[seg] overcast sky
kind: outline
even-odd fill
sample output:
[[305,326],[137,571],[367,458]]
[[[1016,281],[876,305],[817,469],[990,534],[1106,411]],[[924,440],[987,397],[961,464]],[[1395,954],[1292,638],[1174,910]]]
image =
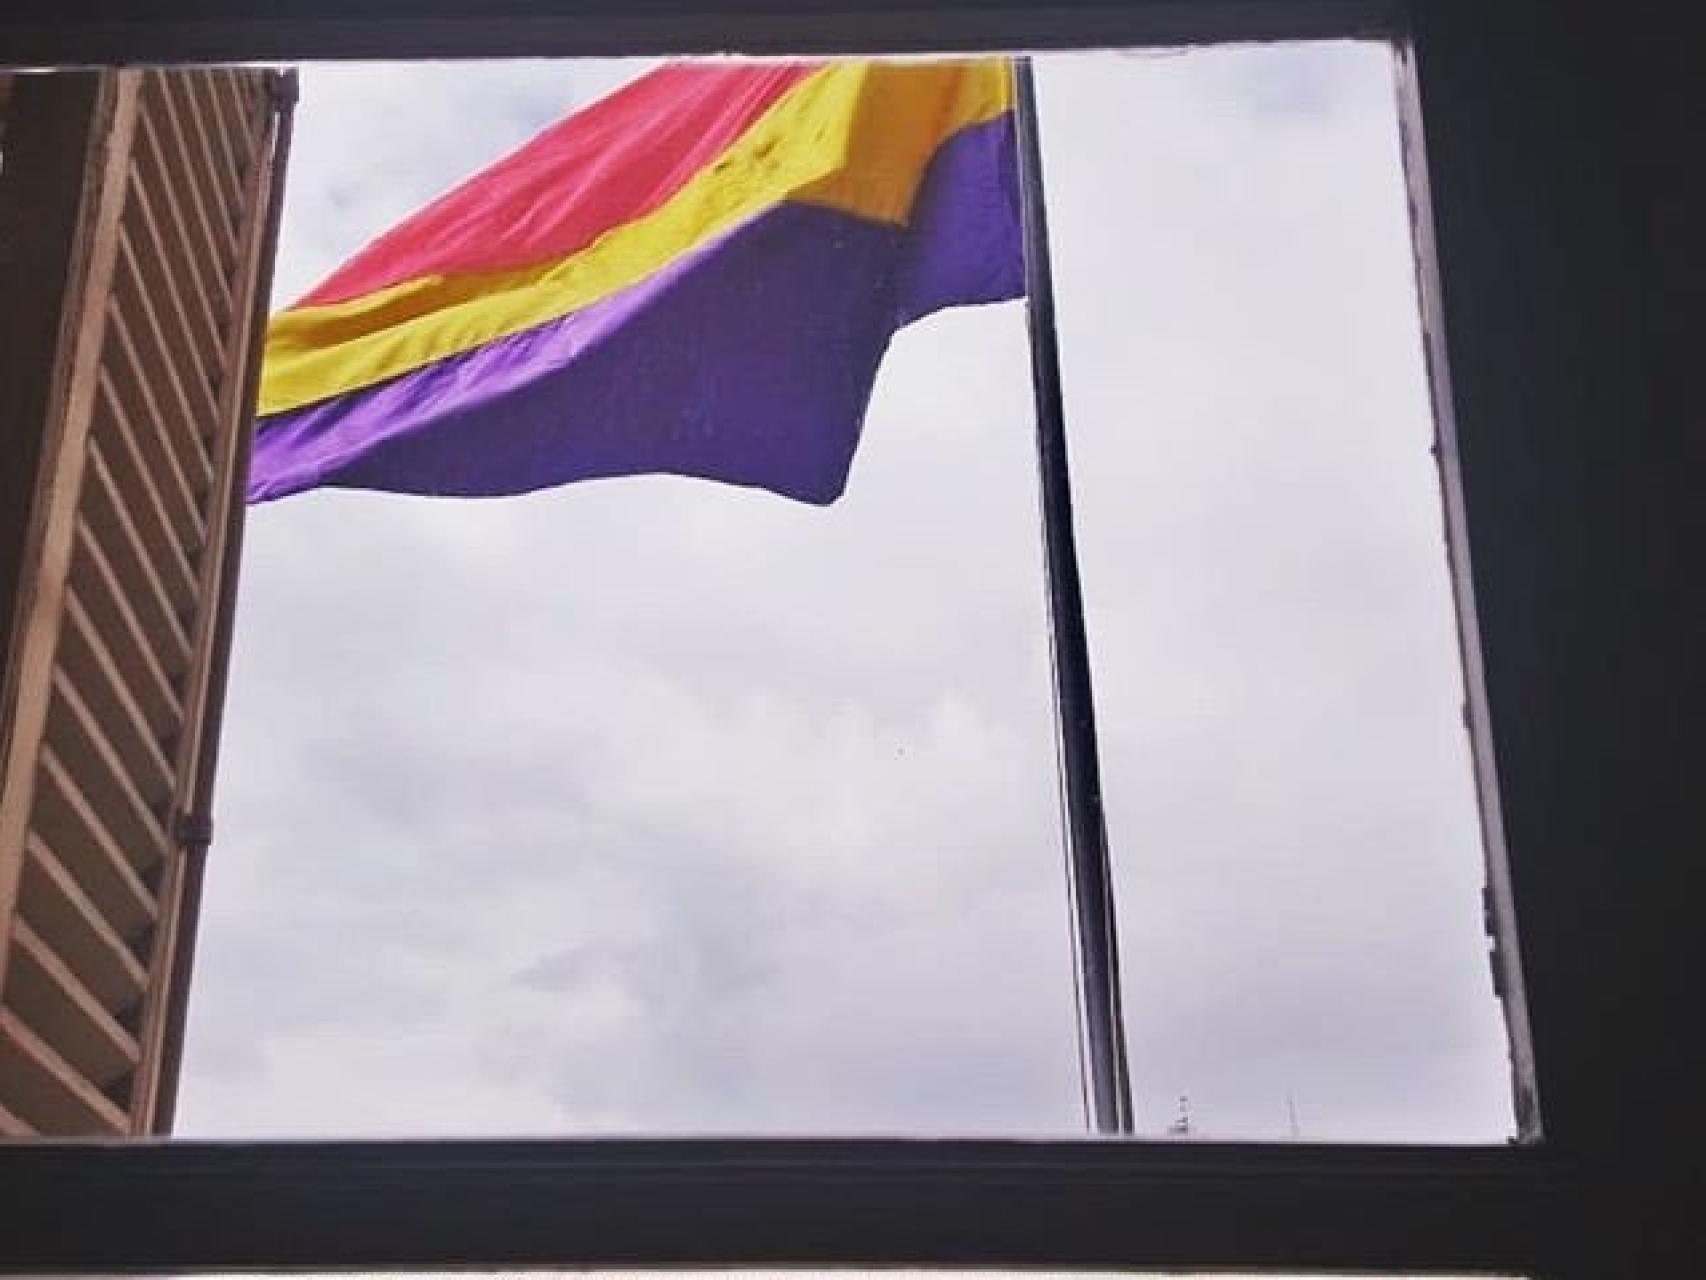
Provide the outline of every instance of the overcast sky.
[[[642,1133],[1074,1133],[1081,1127],[1023,319],[1019,303],[943,314],[902,333],[884,366],[846,497],[830,509],[674,477],[611,480],[495,502],[313,493],[252,511],[179,1123],[184,1136]],[[1122,931],[1128,1031],[1142,1129],[1161,1131],[1187,1094],[1195,1130],[1210,1137],[1286,1137],[1336,1139],[1501,1140],[1510,1129],[1502,1031],[1479,927],[1480,864],[1386,51],[1343,45],[1042,59],[1039,73],[1078,514]],[[305,72],[277,285],[283,305],[400,215],[644,66],[638,63],[309,67]]]

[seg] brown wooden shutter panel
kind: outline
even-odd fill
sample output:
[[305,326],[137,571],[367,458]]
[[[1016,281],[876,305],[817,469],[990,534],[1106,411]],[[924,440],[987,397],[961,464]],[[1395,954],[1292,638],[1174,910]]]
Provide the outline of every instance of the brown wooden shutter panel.
[[[254,383],[288,123],[288,77],[259,70],[201,69],[14,77],[0,188],[5,217],[0,309],[13,308],[6,373],[40,388],[0,402],[8,488],[24,498],[0,524],[0,603],[10,614],[0,739],[0,1126],[6,1136],[148,1134],[169,1126],[232,604]],[[78,172],[51,150],[77,143]],[[58,165],[61,213],[51,210]]]

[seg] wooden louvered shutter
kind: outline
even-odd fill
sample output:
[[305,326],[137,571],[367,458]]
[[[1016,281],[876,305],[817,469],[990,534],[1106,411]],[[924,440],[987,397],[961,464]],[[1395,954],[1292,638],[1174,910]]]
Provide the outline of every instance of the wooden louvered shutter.
[[202,69],[13,76],[0,159],[0,539],[0,623],[7,625],[0,743],[0,1132],[14,1136],[150,1134],[169,1128],[239,546],[249,429],[293,80],[267,70]]

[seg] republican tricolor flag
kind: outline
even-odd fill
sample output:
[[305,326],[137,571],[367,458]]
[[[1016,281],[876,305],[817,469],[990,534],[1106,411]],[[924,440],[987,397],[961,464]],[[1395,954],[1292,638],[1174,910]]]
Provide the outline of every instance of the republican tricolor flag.
[[879,362],[895,330],[943,307],[1011,299],[1025,292],[1010,64],[1005,59],[951,62],[703,63],[666,66],[564,120],[380,237],[270,323],[248,496],[255,502],[326,486],[465,496],[509,495],[593,477],[665,472],[754,486],[821,504],[843,492]]

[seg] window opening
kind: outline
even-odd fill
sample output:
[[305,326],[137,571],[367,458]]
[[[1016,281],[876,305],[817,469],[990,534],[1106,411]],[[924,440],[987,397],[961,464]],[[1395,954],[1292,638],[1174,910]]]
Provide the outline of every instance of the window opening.
[[[239,679],[251,644],[273,654],[252,720],[235,703],[223,804],[254,807],[223,822],[230,879],[248,905],[209,904],[190,1070],[201,1081],[289,1083],[302,1105],[263,1104],[265,1132],[1072,1131],[1071,1018],[1050,796],[1046,660],[1038,572],[1022,330],[1015,307],[938,318],[901,338],[888,359],[847,505],[832,513],[789,511],[764,498],[656,478],[586,485],[483,511],[386,499],[310,498],[253,541]],[[1052,209],[1080,254],[1111,242],[1107,170],[1071,172],[1099,117],[1123,144],[1169,70],[1198,77],[1196,108],[1250,154],[1130,153],[1132,174],[1195,168],[1203,209],[1172,226],[1181,259],[1211,240],[1225,209],[1254,206],[1258,152],[1312,183],[1336,170],[1329,149],[1395,134],[1390,97],[1370,107],[1384,46],[1317,46],[1045,61]],[[1181,683],[1157,667],[1125,675],[1119,599],[1146,584],[1105,495],[1141,455],[1106,450],[1155,444],[1155,409],[1131,372],[1162,347],[1098,352],[1161,292],[1123,281],[1116,255],[1061,308],[1086,328],[1067,342],[1069,412],[1086,536],[1110,540],[1086,578],[1104,724],[1117,705],[1119,746],[1102,748],[1117,871],[1151,912],[1140,946],[1174,933],[1175,956],[1133,961],[1143,983],[1227,963],[1229,934],[1261,964],[1279,954],[1259,929],[1197,930],[1209,913],[1160,906],[1150,842],[1156,759],[1123,755],[1149,711],[1128,689]],[[359,67],[312,70],[331,95],[409,103],[443,168],[372,165],[397,112],[328,113],[324,162],[302,153],[295,187],[318,203],[286,248],[282,301],[342,253],[331,228],[377,212],[356,242],[453,179],[506,128],[516,141],[569,106],[559,64],[445,69]],[[1145,1133],[1169,1136],[1441,1136],[1399,1096],[1434,1039],[1396,1036],[1326,1084],[1319,1064],[1243,1053],[1235,983],[1190,1007],[1229,1013],[1220,1026],[1184,1019],[1185,1066],[1145,1079]],[[1248,377],[1274,371],[1279,340],[1318,341],[1269,314],[1269,325],[1225,328],[1249,350],[1213,354]],[[1241,403],[1209,372],[1200,400],[1293,426],[1310,393],[1276,385]],[[1318,895],[1291,949],[1349,955],[1327,925],[1354,918],[1351,941],[1372,941],[1357,907],[1322,913]],[[527,847],[552,847],[586,876],[554,896],[521,867]],[[184,1132],[241,1132],[230,1108],[236,1092],[185,1100]],[[1453,1023],[1454,1070],[1477,1071],[1497,1019]],[[708,927],[687,917],[717,904],[770,915],[777,937],[749,936],[738,913]],[[1237,1100],[1207,1062],[1258,1063],[1247,1099]],[[1414,330],[1414,302],[1374,324],[1394,352]],[[578,94],[633,74],[634,64],[576,67]],[[1414,956],[1387,930],[1370,951],[1391,977]],[[832,897],[849,887],[866,912],[834,938]],[[1412,1031],[1429,1003],[1398,985],[1387,1002]],[[704,1060],[673,1076],[690,1022],[706,1031]],[[658,865],[669,842],[720,846],[694,864]],[[365,1061],[385,1105],[334,1084]],[[597,1037],[630,1033],[652,1058],[639,1068]],[[707,1086],[675,1109],[655,1102],[688,1077]],[[1461,903],[1461,881],[1395,863]],[[1224,280],[1173,312],[1175,339]],[[302,988],[334,938],[360,940]],[[600,946],[549,948],[539,939],[568,928]],[[1450,1136],[1493,1136],[1496,1105]],[[751,850],[769,838],[790,853],[755,871]],[[1158,210],[1191,175],[1139,190]],[[1297,217],[1277,180],[1262,216]],[[1371,1079],[1394,1088],[1371,1105],[1350,1086]],[[1454,976],[1479,945],[1456,928]],[[1256,877],[1271,915],[1288,914],[1274,883]],[[1321,987],[1312,1008],[1364,1009]],[[435,1035],[455,1009],[471,1018],[449,1042]],[[522,614],[528,596],[555,600],[556,617]],[[1306,1000],[1290,1014],[1310,1033],[1321,1024]],[[644,890],[614,882],[639,869],[659,877]],[[285,604],[265,602],[269,555]],[[1437,512],[1431,482],[1403,499]],[[1283,255],[1305,228],[1287,223],[1275,242]],[[553,1088],[567,1058],[592,1069]],[[1395,272],[1409,254],[1387,218]],[[503,663],[506,646],[534,663],[524,675]],[[547,672],[574,669],[571,697]],[[365,559],[372,576],[333,580]],[[1194,443],[1235,453],[1205,429]],[[1378,157],[1398,183],[1395,145]],[[1192,792],[1170,777],[1163,801]],[[1427,767],[1463,765],[1445,749]]]

